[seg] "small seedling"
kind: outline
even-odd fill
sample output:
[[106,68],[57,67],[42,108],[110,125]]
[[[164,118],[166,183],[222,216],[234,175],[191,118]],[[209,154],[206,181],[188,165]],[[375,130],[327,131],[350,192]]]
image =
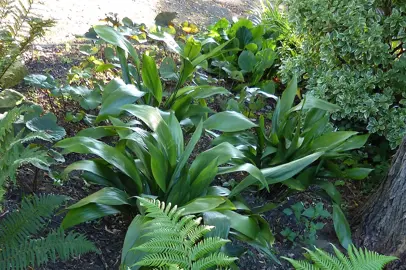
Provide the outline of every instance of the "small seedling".
[[314,244],[317,238],[317,231],[323,229],[325,225],[322,221],[331,217],[330,213],[325,209],[323,203],[319,202],[313,206],[310,206],[306,208],[302,202],[298,202],[290,207],[283,210],[283,213],[289,216],[293,215],[298,226],[304,228],[293,231],[291,228],[287,227],[280,233],[288,240],[296,244],[297,240],[305,243],[310,245]]

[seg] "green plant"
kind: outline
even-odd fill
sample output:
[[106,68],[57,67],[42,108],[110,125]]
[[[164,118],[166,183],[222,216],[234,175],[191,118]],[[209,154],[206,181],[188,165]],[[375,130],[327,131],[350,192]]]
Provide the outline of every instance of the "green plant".
[[131,42],[126,38],[127,32],[120,32],[120,28],[116,29],[110,26],[104,25],[98,25],[93,28],[98,37],[114,47],[116,55],[120,65],[123,82],[127,85],[133,85],[143,93],[139,103],[174,110],[179,120],[184,120],[189,115],[201,118],[209,111],[204,100],[206,98],[218,94],[225,94],[229,93],[222,87],[197,86],[196,85],[184,87],[187,82],[191,80],[196,69],[208,59],[219,53],[229,42],[222,44],[205,54],[200,53],[202,45],[190,37],[181,48],[172,36],[166,33],[148,33],[149,37],[155,40],[164,42],[172,51],[178,54],[181,60],[180,69],[170,57],[163,60],[164,66],[161,66],[160,71],[164,74],[166,78],[172,78],[177,82],[169,97],[164,101],[164,85],[161,80],[155,60],[147,54],[143,55],[141,61]]
[[[333,218],[338,236],[345,247],[350,243],[350,233],[348,223],[340,209],[341,201],[341,195],[334,185],[327,179],[363,179],[373,170],[369,168],[347,167],[340,164],[342,158],[348,156],[349,151],[361,148],[367,141],[369,135],[357,135],[357,132],[349,131],[335,131],[330,123],[330,112],[337,110],[338,106],[308,95],[295,106],[294,101],[297,94],[297,81],[295,77],[289,84],[278,101],[273,115],[271,128],[266,129],[264,116],[259,118],[259,125],[255,129],[255,133],[249,131],[232,133],[224,131],[221,135],[211,133],[216,138],[211,142],[215,145],[220,143],[229,142],[242,151],[247,159],[261,170],[266,179],[267,185],[283,184],[293,191],[304,191],[312,185],[316,185],[322,189],[327,196],[333,201],[335,206]],[[258,184],[263,189],[263,184],[251,177],[247,177],[233,188],[231,195],[238,194],[249,186]],[[275,168],[283,168],[290,173],[280,175]]]
[[36,38],[44,36],[45,29],[53,25],[53,20],[43,20],[35,15],[35,8],[36,0],[30,0],[17,1],[11,0],[0,0],[0,39],[1,43],[0,50],[0,84],[1,88],[6,88],[11,87],[19,83],[23,78],[26,72],[24,66],[21,62],[20,56],[26,51]]
[[389,141],[392,148],[396,148],[406,133],[405,82],[404,78],[405,74],[406,58],[404,54],[406,41],[405,28],[405,1],[354,0],[343,2],[306,0],[306,1],[285,0],[287,15],[297,34],[301,36],[303,41],[300,53],[293,57],[284,57],[281,72],[284,79],[288,78],[293,74],[303,75],[307,82],[306,87],[311,94],[340,106],[340,110],[333,114],[334,119],[344,125],[348,124],[352,129],[365,130],[383,136]]
[[360,270],[362,269],[379,270],[383,269],[385,265],[397,259],[396,257],[390,256],[384,256],[372,251],[359,249],[352,245],[349,246],[348,251],[348,258],[332,244],[335,254],[335,256],[317,248],[313,251],[306,249],[308,261],[298,261],[291,258],[281,257],[290,262],[295,269],[320,269],[339,270],[343,269],[348,270]]
[[0,222],[0,269],[26,269],[30,267],[39,267],[49,261],[55,262],[56,259],[66,260],[72,257],[91,252],[98,252],[95,246],[82,235],[72,232],[65,235],[62,229],[53,230],[45,236],[41,238],[32,237],[43,230],[52,214],[67,198],[63,196],[51,195],[41,195],[28,199],[24,199],[19,209],[7,214],[4,219]]
[[[256,125],[243,116],[234,112],[225,112],[212,115],[206,121],[198,123],[195,131],[186,146],[181,126],[173,112],[167,113],[146,105],[127,104],[120,109],[138,119],[130,118],[125,122],[109,116],[108,120],[112,125],[95,127],[80,131],[77,136],[60,141],[55,146],[64,149],[64,153],[73,153],[92,154],[99,158],[84,160],[69,165],[62,175],[67,176],[72,170],[84,170],[83,176],[88,182],[106,186],[93,194],[68,207],[68,212],[62,224],[64,228],[104,216],[118,213],[141,212],[133,196],[148,195],[165,202],[171,202],[184,208],[184,214],[202,214],[211,211],[221,218],[223,226],[229,228],[223,237],[234,237],[246,241],[274,257],[270,250],[274,239],[269,226],[263,218],[250,210],[245,204],[236,198],[228,199],[230,190],[212,185],[217,175],[235,172],[246,172],[262,183],[264,180],[262,173],[254,166],[245,162],[243,154],[229,143],[223,143],[200,153],[196,157],[191,158],[192,153],[205,128],[223,131],[236,131],[250,128]],[[117,137],[118,141],[112,140],[107,144],[99,140],[104,137]],[[243,214],[236,211],[240,209],[244,210]],[[145,130],[139,127],[143,126],[150,131]],[[206,217],[205,223],[211,222]]]
[[[24,164],[31,164],[39,169],[45,170],[49,172],[51,177],[50,166],[54,164],[58,161],[63,161],[63,157],[53,150],[48,150],[40,145],[32,142],[40,140],[45,141],[52,142],[55,136],[52,129],[53,125],[52,121],[43,121],[45,116],[42,118],[37,118],[38,108],[34,106],[30,107],[16,107],[4,114],[0,115],[0,189],[4,194],[3,185],[8,180],[15,182],[17,169]],[[26,125],[35,132],[28,132],[16,123],[19,121],[23,114],[24,119],[22,126]],[[26,146],[27,143],[32,143]]]
[[299,240],[307,244],[314,245],[317,238],[317,231],[323,229],[325,223],[319,220],[322,218],[326,219],[331,217],[330,213],[324,209],[323,203],[319,202],[314,206],[310,206],[305,208],[302,202],[298,202],[290,207],[283,210],[283,214],[284,213],[289,216],[294,215],[297,226],[303,226],[304,228],[301,233],[292,231],[290,228],[286,228],[280,233],[284,236],[289,240],[294,243],[296,243],[296,238],[299,238]]
[[218,44],[227,44],[217,57],[211,60],[206,70],[211,73],[219,75],[224,74],[231,79],[248,86],[258,86],[260,82],[266,85],[265,89],[274,88],[272,81],[268,81],[275,75],[275,70],[271,69],[277,57],[275,50],[276,44],[275,40],[268,38],[271,33],[267,33],[263,24],[254,25],[252,21],[247,19],[241,19],[232,24],[224,18],[213,25],[209,27],[209,32],[202,38],[205,38],[205,44],[202,48],[204,52],[209,52]]
[[[183,216],[182,209],[156,200],[138,197],[142,207],[145,207],[145,214],[146,220],[142,225],[141,235],[131,240],[136,242],[132,248],[127,251],[133,256],[137,256],[137,253],[142,253],[139,260],[134,263],[138,266],[159,267],[172,267],[175,269],[190,269],[199,270],[210,269],[215,266],[226,267],[233,263],[237,258],[233,257],[229,257],[220,251],[221,247],[230,241],[217,237],[202,237],[213,229],[213,226],[201,225],[201,218],[196,218],[192,215]],[[123,254],[124,258],[128,254]],[[126,234],[133,233],[131,231]]]

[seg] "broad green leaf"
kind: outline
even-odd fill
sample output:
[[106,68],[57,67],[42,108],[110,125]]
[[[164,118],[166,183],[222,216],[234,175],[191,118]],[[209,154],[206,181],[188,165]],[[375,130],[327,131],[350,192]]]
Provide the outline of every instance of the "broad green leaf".
[[137,67],[138,70],[140,66],[140,61],[137,53],[130,42],[119,32],[117,31],[113,28],[109,26],[105,25],[97,25],[93,27],[98,36],[107,42],[111,44],[119,47],[129,53],[133,59]]
[[124,105],[122,109],[137,117],[143,121],[147,126],[158,134],[158,138],[161,143],[165,146],[165,151],[167,155],[171,167],[175,167],[177,162],[177,154],[178,148],[170,130],[167,124],[163,118],[161,113],[158,108],[153,107],[145,105]]
[[214,209],[222,204],[226,202],[227,199],[223,197],[217,196],[208,196],[204,197],[201,197],[194,200],[182,207],[180,208],[183,209],[182,215],[198,214],[210,211]]
[[145,237],[142,237],[145,224],[149,219],[146,217],[141,215],[137,215],[133,220],[130,225],[127,229],[127,232],[124,239],[123,249],[121,253],[121,267],[131,267],[131,269],[137,269],[131,266],[141,259],[145,254],[144,252],[137,250],[131,250],[132,248],[141,244],[145,242],[149,238]]
[[150,90],[152,95],[154,96],[156,100],[158,105],[161,103],[162,99],[162,85],[155,62],[153,58],[145,54],[143,56],[142,77],[144,85]]
[[47,134],[54,140],[61,140],[64,136],[65,138],[66,133],[65,129],[57,124],[57,119],[55,115],[51,113],[48,113],[42,116],[36,117],[26,122],[26,127],[32,131],[37,132],[37,131],[41,132],[41,131],[46,133]]
[[120,213],[120,212],[116,207],[107,205],[97,204],[91,203],[93,204],[88,204],[80,208],[76,208],[71,210],[69,210],[62,223],[61,226],[65,230],[78,224],[86,222],[100,218],[105,216],[112,215]]
[[230,219],[225,215],[219,212],[212,211],[208,211],[203,213],[203,217],[204,223],[205,225],[214,226],[214,227],[211,231],[206,234],[205,233],[205,237],[219,237],[224,239],[228,239],[229,237],[230,228],[231,224]]
[[359,132],[349,131],[335,131],[337,132],[332,132],[326,133],[314,140],[310,146],[310,147],[307,152],[322,151],[326,151],[331,150],[340,145],[347,140],[358,133]]
[[366,178],[373,170],[374,169],[366,168],[350,168],[352,169],[348,169],[343,172],[345,177],[355,180],[361,180]]
[[206,85],[201,85],[199,86],[187,86],[178,90],[176,97],[177,98],[181,97],[182,96],[188,96],[194,99],[198,99],[211,97],[211,96],[219,94],[229,95],[231,93],[223,87],[214,86]]
[[239,29],[242,27],[244,27],[248,29],[252,29],[254,26],[252,21],[248,19],[244,18],[242,19],[240,19],[232,25],[228,33],[231,38],[235,37],[238,30]]
[[124,105],[121,109],[135,116],[141,120],[151,129],[156,132],[157,132],[158,127],[161,125],[166,125],[166,124],[160,113],[158,108],[146,105],[141,105],[127,104],[129,105]]
[[294,111],[303,110],[318,109],[330,112],[333,112],[338,110],[341,108],[337,105],[333,104],[321,99],[316,98],[312,96],[306,96],[306,98],[301,100],[301,102],[297,105],[289,110],[289,113]]
[[193,61],[199,54],[201,50],[201,46],[200,42],[196,42],[193,38],[189,38],[186,43],[182,52],[182,56],[185,58],[189,59],[189,61]]
[[245,157],[243,153],[229,143],[222,143],[214,147],[201,153],[196,157],[189,170],[190,175],[191,179],[195,179],[200,172],[205,168],[206,168],[209,163],[216,159],[217,159],[217,166],[228,162],[234,158],[243,158]]
[[177,68],[175,63],[173,59],[169,57],[166,57],[162,62],[160,66],[159,71],[161,76],[164,80],[168,80],[177,81],[179,78],[177,72]]
[[[313,154],[291,162],[274,167],[270,168],[262,169],[261,171],[265,177],[267,181],[268,185],[274,184],[289,179],[300,172],[323,155],[323,152],[319,152]],[[258,183],[257,179],[251,176],[249,176],[244,179],[235,187],[233,189],[230,195],[230,197],[237,195],[246,188],[250,186]]]
[[369,137],[369,134],[364,134],[366,135],[360,135],[354,136],[350,138],[343,143],[341,145],[334,149],[334,151],[339,152],[343,152],[351,150],[358,149],[364,146],[367,141]]
[[170,182],[170,188],[171,188],[176,184],[182,170],[186,164],[195,147],[201,136],[203,129],[203,125],[201,121],[197,127],[183,153],[175,169]]
[[184,148],[184,137],[182,129],[180,124],[178,120],[173,112],[171,112],[168,120],[167,123],[176,147],[177,149],[177,158],[178,158],[183,154]]
[[117,168],[132,179],[138,191],[142,193],[142,182],[138,170],[133,161],[123,154],[120,150],[91,138],[77,136],[75,137],[69,138],[61,141],[56,144],[55,147],[63,148],[65,153],[70,153],[72,152],[84,154],[92,154],[96,155],[100,157]]
[[114,206],[121,205],[130,205],[130,202],[128,200],[129,196],[123,191],[119,189],[111,187],[106,187],[90,195],[76,203],[68,207],[69,210],[82,207],[89,204],[94,203],[104,205]]
[[[143,234],[144,226],[148,219],[147,217],[141,215],[137,215],[132,221],[127,230],[122,250],[121,257],[121,266],[126,267],[131,267],[135,263],[140,260],[144,253],[137,250],[130,250],[135,246],[139,245],[141,241]],[[148,239],[145,236],[144,239]]]
[[156,182],[163,192],[166,192],[167,188],[168,168],[168,164],[166,159],[164,153],[160,151],[160,149],[153,145],[153,144],[146,140],[145,142],[148,148],[151,158],[151,170],[153,175]]
[[262,73],[268,69],[271,68],[275,61],[278,57],[278,54],[273,50],[268,48],[260,51],[255,55],[256,60],[257,64],[255,67],[255,73],[261,75],[260,80],[262,77]]
[[202,63],[203,61],[213,57],[222,52],[223,48],[227,46],[232,40],[230,40],[218,46],[211,50],[210,51],[209,53],[201,55],[193,60],[191,63],[194,67],[195,67]]
[[[106,182],[102,185],[109,186],[113,186],[121,189],[125,189],[116,173],[107,166],[99,162],[92,160],[82,160],[77,162],[73,163],[66,167],[62,174],[62,178],[66,178],[70,172],[75,170],[79,170],[92,173],[92,174],[96,175],[101,178]],[[102,184],[99,180],[98,184]]]
[[244,164],[230,167],[219,168],[219,173],[217,174],[225,174],[242,171],[247,172],[252,176],[256,178],[263,186],[263,188],[266,188],[269,192],[269,188],[266,180],[260,169],[259,169],[253,165],[248,163]]
[[315,184],[319,186],[333,199],[334,203],[339,204],[341,204],[342,198],[340,192],[338,191],[333,183],[322,180],[318,180],[314,182],[316,183]]
[[218,157],[212,159],[208,164],[193,177],[191,175],[190,179],[191,185],[190,196],[191,198],[195,198],[199,196],[206,191],[206,190],[214,180],[216,175],[217,175],[218,169]]
[[257,61],[254,54],[250,51],[243,51],[240,55],[238,59],[238,64],[240,68],[244,71],[248,72],[252,72],[257,62]]
[[294,102],[295,97],[297,92],[297,78],[295,75],[290,82],[289,82],[280,99],[280,115],[282,116],[291,109],[292,106]]
[[251,238],[251,239],[255,239],[257,236],[260,230],[259,226],[255,220],[249,216],[242,215],[233,211],[227,210],[225,211],[221,211],[219,212],[223,214],[229,218],[231,222],[231,228]]
[[351,232],[349,224],[342,210],[339,205],[335,204],[333,204],[333,221],[335,230],[338,238],[342,246],[347,249],[352,243],[351,236]]
[[210,130],[216,130],[224,132],[233,132],[246,130],[257,126],[255,123],[251,122],[248,118],[241,114],[233,111],[224,111],[226,112],[221,112],[213,115],[207,119],[204,123],[204,128]]
[[155,40],[162,41],[168,46],[168,48],[174,52],[179,54],[180,56],[182,53],[182,51],[180,47],[174,39],[169,33],[164,32],[162,33],[148,33],[148,37],[149,37]]
[[140,91],[133,85],[128,85],[124,84],[121,80],[115,79],[106,85],[103,91],[102,99],[102,103],[99,114],[96,120],[98,122],[106,119],[110,116],[119,116],[122,110],[121,107],[124,105],[133,103],[141,97],[145,95],[145,93]]
[[236,33],[236,37],[238,40],[240,49],[244,49],[246,45],[250,43],[252,41],[253,37],[252,33],[251,32],[248,28],[243,26],[238,29]]
[[116,127],[112,126],[100,126],[96,127],[93,127],[81,130],[76,134],[77,136],[90,137],[94,139],[99,139],[105,137],[109,137],[118,135],[117,134]]

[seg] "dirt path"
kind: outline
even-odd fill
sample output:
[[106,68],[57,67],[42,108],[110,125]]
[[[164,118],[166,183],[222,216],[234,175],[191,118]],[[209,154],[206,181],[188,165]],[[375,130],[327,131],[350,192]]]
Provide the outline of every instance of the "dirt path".
[[143,22],[149,25],[153,24],[155,16],[162,11],[171,11],[177,12],[180,22],[187,20],[202,25],[206,25],[215,22],[218,18],[226,17],[230,19],[234,16],[240,16],[250,9],[255,1],[243,0],[45,0],[44,5],[40,11],[41,16],[45,18],[52,18],[56,20],[56,24],[43,39],[38,42],[44,44],[62,44],[74,40],[75,36],[84,34],[91,26],[98,23],[100,19],[104,18],[107,13],[117,13],[120,18],[127,17],[131,18],[134,22]]

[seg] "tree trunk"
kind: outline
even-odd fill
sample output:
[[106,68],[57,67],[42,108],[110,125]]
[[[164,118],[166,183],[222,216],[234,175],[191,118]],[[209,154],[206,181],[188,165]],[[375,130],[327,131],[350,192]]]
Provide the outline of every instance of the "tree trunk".
[[387,176],[377,191],[368,201],[361,211],[360,221],[356,227],[354,235],[357,246],[367,248],[386,255],[395,255],[401,260],[390,266],[390,269],[406,269],[406,137],[393,159],[391,168]]

